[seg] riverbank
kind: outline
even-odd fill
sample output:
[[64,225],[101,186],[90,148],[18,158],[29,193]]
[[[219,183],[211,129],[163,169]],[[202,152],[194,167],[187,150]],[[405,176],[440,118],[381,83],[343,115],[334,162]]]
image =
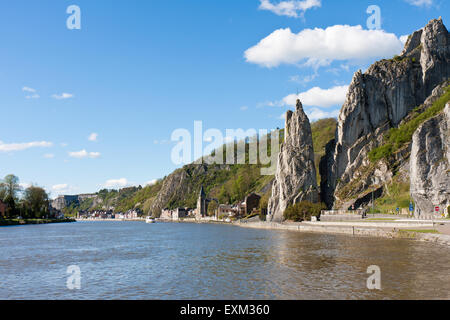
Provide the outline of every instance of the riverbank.
[[75,219],[76,222],[145,222],[145,218],[129,219],[110,219],[104,218],[106,219],[100,218],[91,218],[87,219]]
[[245,223],[239,222],[234,223],[233,225],[245,228],[283,230],[310,233],[321,233],[338,234],[365,237],[378,237],[392,239],[406,239],[426,242],[430,242],[450,247],[450,234],[442,234],[437,231],[437,223],[417,221],[405,222],[384,222],[380,223],[372,222],[373,223],[365,222],[336,222],[330,223],[320,222],[312,223],[308,222],[298,223],[250,222]]
[[63,223],[69,223],[76,222],[76,220],[74,219],[0,219],[0,227],[3,226],[7,226],[28,225],[35,225],[44,224]]
[[[231,225],[239,227],[258,229],[286,230],[300,232],[311,233],[336,234],[365,237],[377,237],[391,239],[405,239],[436,243],[450,247],[450,221],[443,221],[395,219],[379,220],[375,221],[370,219],[358,221],[334,222],[330,222],[274,223],[249,221],[247,222],[240,220],[233,222],[228,222],[211,219],[196,220],[195,218],[187,218],[178,220],[158,220],[158,222],[169,223],[219,224]],[[132,221],[136,221],[145,222],[145,219],[77,219],[76,222],[96,222],[109,221],[113,222]],[[440,226],[445,223],[445,227]]]

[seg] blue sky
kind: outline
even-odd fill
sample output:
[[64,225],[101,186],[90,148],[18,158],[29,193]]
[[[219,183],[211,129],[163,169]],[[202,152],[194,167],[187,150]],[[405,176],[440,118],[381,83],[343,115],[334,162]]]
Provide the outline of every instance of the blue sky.
[[[298,90],[311,119],[337,115],[354,72],[366,68],[378,58],[391,58],[398,50],[401,37],[423,27],[429,20],[441,16],[448,25],[449,2],[442,0],[339,1],[323,0],[292,1],[244,0],[172,0],[109,0],[47,0],[31,1],[0,1],[0,110],[2,118],[0,126],[0,177],[12,173],[17,174],[24,185],[32,183],[45,187],[52,195],[96,192],[99,188],[143,184],[165,176],[177,167],[171,160],[171,134],[175,129],[185,128],[193,132],[194,120],[201,120],[205,129],[269,129],[285,125],[282,115],[291,105]],[[74,4],[81,8],[81,30],[70,30],[66,27],[67,7]],[[381,30],[367,30],[367,8],[377,4],[381,10]]]

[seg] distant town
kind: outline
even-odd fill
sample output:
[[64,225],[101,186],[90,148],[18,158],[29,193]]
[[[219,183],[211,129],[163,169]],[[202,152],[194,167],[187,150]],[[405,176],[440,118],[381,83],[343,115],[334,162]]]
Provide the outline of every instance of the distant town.
[[[248,194],[243,201],[233,205],[222,204],[216,199],[212,199],[208,198],[202,185],[198,198],[196,208],[179,207],[174,209],[164,208],[158,218],[162,221],[179,221],[183,219],[191,219],[197,221],[217,221],[230,222],[237,219],[254,216],[266,216],[266,209],[260,209],[261,196],[255,193]],[[105,210],[81,210],[76,212],[76,219],[81,220],[144,220],[146,215],[141,209],[137,208],[123,212],[117,212],[113,209]],[[51,210],[58,213],[58,217],[64,217],[62,210],[81,199],[85,200],[89,198],[93,198],[97,195],[86,194],[77,196],[60,196],[51,202]]]

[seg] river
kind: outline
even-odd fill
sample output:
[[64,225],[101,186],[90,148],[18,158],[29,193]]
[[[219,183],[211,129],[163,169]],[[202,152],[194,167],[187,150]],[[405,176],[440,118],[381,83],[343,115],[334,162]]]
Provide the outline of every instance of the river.
[[[427,299],[450,299],[450,248],[442,246],[405,240],[394,240],[378,238],[359,238],[347,236],[302,233],[284,231],[248,229],[225,225],[124,222],[79,222],[68,224],[31,225],[0,228],[0,299],[195,299]],[[381,271],[381,290],[369,290],[366,284],[368,276],[367,267],[377,265]],[[68,266],[79,266],[82,288],[71,290],[67,288]]]

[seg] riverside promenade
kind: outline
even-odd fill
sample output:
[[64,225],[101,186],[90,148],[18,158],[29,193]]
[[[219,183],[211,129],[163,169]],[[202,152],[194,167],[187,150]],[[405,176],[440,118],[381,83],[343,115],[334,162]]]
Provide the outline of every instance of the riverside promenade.
[[141,222],[145,222],[145,218],[127,219],[112,219],[104,218],[106,219],[100,218],[88,218],[86,219],[82,218],[78,218],[77,217],[76,222],[119,222],[130,221]]
[[404,220],[380,221],[372,221],[368,220],[339,222],[285,222],[281,223],[271,222],[252,222],[236,221],[233,225],[246,228],[281,230],[286,230],[299,232],[339,234],[352,236],[373,237],[378,237],[396,239],[400,238],[437,243],[443,245],[450,247],[450,220],[437,220],[433,221],[427,220]]

